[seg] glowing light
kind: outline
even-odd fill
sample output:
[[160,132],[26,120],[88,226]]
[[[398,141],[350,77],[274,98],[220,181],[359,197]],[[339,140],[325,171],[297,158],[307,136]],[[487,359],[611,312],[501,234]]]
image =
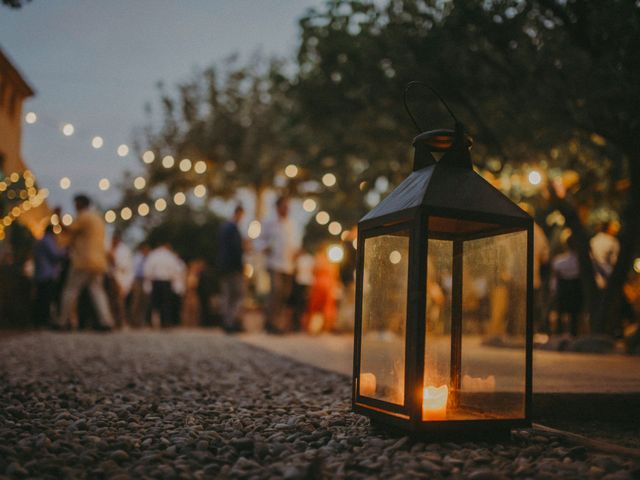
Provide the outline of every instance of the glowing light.
[[66,136],[72,136],[75,130],[74,126],[70,123],[65,123],[62,128],[62,133]]
[[124,157],[128,155],[129,151],[129,147],[127,145],[123,144],[120,144],[117,149],[117,153],[120,157]]
[[399,251],[395,250],[389,254],[389,261],[393,264],[397,264],[401,261],[402,257],[401,253]]
[[16,172],[14,172],[10,175],[9,179],[10,177],[11,182],[16,182],[20,179],[20,175]]
[[174,195],[173,200],[176,205],[183,205],[186,201],[186,196],[185,194],[181,192],[178,192]]
[[175,162],[174,158],[170,155],[166,155],[168,156],[163,157],[162,162],[163,167],[168,168],[166,169],[173,167],[175,163]]
[[142,158],[143,162],[147,164],[151,164],[155,159],[155,155],[153,151],[148,150],[143,153]]
[[66,213],[66,214],[63,215],[61,221],[63,225],[68,226],[72,224],[73,220],[73,218],[71,214]]
[[206,194],[206,187],[203,185],[196,185],[193,190],[196,197],[201,198],[205,196]]
[[143,189],[146,185],[146,181],[144,177],[140,176],[139,176],[135,178],[133,183],[135,188],[139,190]]
[[344,230],[340,236],[340,237],[342,241],[347,241],[347,240],[349,236],[349,232],[348,230]]
[[0,192],[5,191],[7,187],[7,184],[4,182],[0,182]]
[[207,169],[207,163],[201,160],[196,162],[194,166],[194,170],[197,174],[201,174],[205,173]]
[[342,227],[340,223],[336,221],[334,221],[329,224],[328,228],[329,232],[333,235],[339,235],[342,231]]
[[284,171],[286,176],[290,178],[293,178],[297,176],[298,172],[298,168],[295,164],[291,164],[286,167]]
[[121,209],[120,214],[121,218],[126,221],[127,220],[129,220],[132,216],[132,211],[129,207],[125,207]]
[[327,256],[330,262],[335,263],[340,263],[344,258],[344,250],[342,246],[337,244],[333,244],[328,247],[327,252]]
[[104,217],[106,222],[109,223],[113,223],[116,219],[117,215],[116,215],[115,211],[111,210],[107,210],[109,211],[106,211]]
[[303,203],[303,209],[307,212],[312,212],[317,208],[317,204],[315,200],[311,199],[305,199]]
[[147,203],[142,203],[138,206],[137,210],[139,215],[144,217],[150,213],[150,209]]
[[12,214],[15,218],[16,217],[20,216],[21,212],[20,208],[16,206],[11,209],[11,216]]
[[71,184],[71,180],[67,177],[62,177],[59,182],[59,185],[61,189],[66,190],[70,188]]
[[244,267],[244,273],[247,278],[252,278],[254,274],[254,269],[253,265],[249,264],[245,264]]
[[179,169],[183,172],[187,172],[191,169],[192,165],[192,163],[190,159],[186,158],[184,159],[182,159],[179,164]]
[[37,119],[37,116],[35,112],[29,112],[25,115],[25,119],[26,123],[31,124],[32,124],[36,123]]
[[158,198],[154,203],[154,206],[157,211],[160,212],[164,211],[165,210],[167,206],[167,202],[162,198]]
[[58,214],[52,214],[50,220],[52,225],[59,225],[60,221]]
[[326,173],[322,178],[322,183],[327,187],[331,187],[335,185],[337,180],[335,175],[331,173]]
[[249,223],[247,234],[250,239],[256,239],[260,236],[261,232],[261,224],[258,220],[254,220]]
[[102,137],[98,136],[94,136],[92,140],[91,144],[94,149],[98,149],[102,147],[104,145],[104,141]]
[[535,171],[531,171],[528,175],[528,180],[530,184],[534,185],[538,185],[541,183],[542,177],[540,173],[540,172],[533,170]]
[[49,195],[49,190],[46,188],[44,188],[39,191],[39,195],[44,199],[46,199]]
[[326,225],[330,220],[330,215],[325,211],[321,211],[316,214],[315,218],[317,223],[321,225]]
[[3,224],[6,226],[10,226],[12,222],[12,220],[9,216],[3,218]]
[[56,235],[61,233],[62,231],[62,227],[60,225],[56,225],[53,227],[53,231]]
[[106,178],[103,178],[98,182],[98,186],[100,190],[105,191],[109,189],[110,185],[110,181]]
[[635,272],[640,274],[640,257],[638,258],[636,258],[633,263],[633,267]]

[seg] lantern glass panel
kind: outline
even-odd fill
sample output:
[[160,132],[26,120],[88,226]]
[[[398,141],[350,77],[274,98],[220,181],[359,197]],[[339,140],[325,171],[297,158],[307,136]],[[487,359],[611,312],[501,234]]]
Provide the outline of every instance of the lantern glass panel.
[[364,241],[364,261],[363,278],[361,346],[359,395],[398,405],[404,405],[405,401],[405,360],[407,296],[409,257],[409,231],[401,231],[368,238]]
[[[445,420],[516,419],[525,417],[526,341],[527,231],[521,230],[516,232],[498,225],[449,219],[430,217],[429,222],[429,237],[427,248],[427,272],[424,385],[422,403],[422,419],[426,421]],[[489,345],[498,339],[503,343],[507,342],[511,348],[496,348]]]

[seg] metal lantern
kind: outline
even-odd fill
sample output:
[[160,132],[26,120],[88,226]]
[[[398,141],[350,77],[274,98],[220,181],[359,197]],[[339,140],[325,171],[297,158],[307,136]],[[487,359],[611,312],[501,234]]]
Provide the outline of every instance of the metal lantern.
[[[530,425],[532,389],[532,261],[533,219],[474,171],[469,152],[472,143],[450,109],[456,128],[422,132],[414,139],[415,155],[413,172],[379,204],[359,221],[358,227],[353,388],[353,410],[377,421],[417,432],[497,432]],[[500,349],[489,346],[497,340],[510,347]],[[438,162],[434,157],[433,151],[443,154]]]

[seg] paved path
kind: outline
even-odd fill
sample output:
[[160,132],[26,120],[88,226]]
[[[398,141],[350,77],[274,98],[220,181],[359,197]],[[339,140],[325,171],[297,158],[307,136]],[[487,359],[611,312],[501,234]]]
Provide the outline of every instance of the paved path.
[[[551,352],[534,350],[534,392],[539,393],[640,393],[640,358],[622,355],[605,355]],[[353,337],[349,335],[329,335],[310,336],[303,334],[296,334],[277,336],[253,333],[240,336],[242,340],[250,344],[329,370],[352,376],[352,367]],[[491,365],[510,362],[518,353],[510,349],[486,347],[476,344],[473,352],[478,361]]]
[[640,462],[622,455],[607,455],[565,442],[560,436],[527,430],[514,432],[510,440],[502,442],[426,443],[372,429],[367,418],[350,413],[350,381],[345,376],[301,364],[215,332],[198,330],[178,330],[162,332],[146,331],[109,334],[60,334],[45,332],[0,338],[0,478],[87,478],[121,480],[129,478],[199,479],[210,478],[276,479],[367,478],[404,479],[410,478],[500,480],[511,478],[588,478],[612,480],[634,479],[640,474]]

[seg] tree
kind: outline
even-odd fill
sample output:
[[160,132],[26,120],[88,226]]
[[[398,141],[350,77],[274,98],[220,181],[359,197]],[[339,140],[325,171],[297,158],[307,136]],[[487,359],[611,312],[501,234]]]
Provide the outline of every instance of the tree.
[[[310,128],[323,132],[324,148],[329,151],[340,151],[365,158],[368,168],[352,181],[374,177],[384,171],[394,182],[396,173],[404,174],[410,165],[406,146],[411,135],[399,96],[408,81],[420,78],[437,88],[450,102],[476,139],[476,156],[480,168],[507,164],[519,166],[545,161],[549,167],[569,164],[583,172],[582,181],[562,202],[576,210],[581,198],[591,195],[614,206],[624,204],[621,256],[603,296],[590,305],[593,332],[615,329],[615,311],[640,233],[640,159],[640,125],[637,115],[640,99],[636,93],[640,75],[636,54],[640,41],[640,7],[634,2],[615,0],[607,3],[551,0],[467,2],[460,0],[449,2],[418,0],[393,0],[384,5],[343,0],[330,1],[322,11],[311,11],[301,20],[302,40],[299,53],[300,75],[296,90],[302,111],[306,112]],[[443,126],[423,119],[438,117],[438,108],[430,101],[422,101],[430,115],[419,115],[424,126]],[[588,242],[582,242],[582,259],[588,271]],[[586,287],[593,293],[595,283],[588,280]],[[344,169],[353,169],[354,161],[347,161]],[[585,228],[582,221],[573,228]],[[627,188],[618,188],[627,179]]]

